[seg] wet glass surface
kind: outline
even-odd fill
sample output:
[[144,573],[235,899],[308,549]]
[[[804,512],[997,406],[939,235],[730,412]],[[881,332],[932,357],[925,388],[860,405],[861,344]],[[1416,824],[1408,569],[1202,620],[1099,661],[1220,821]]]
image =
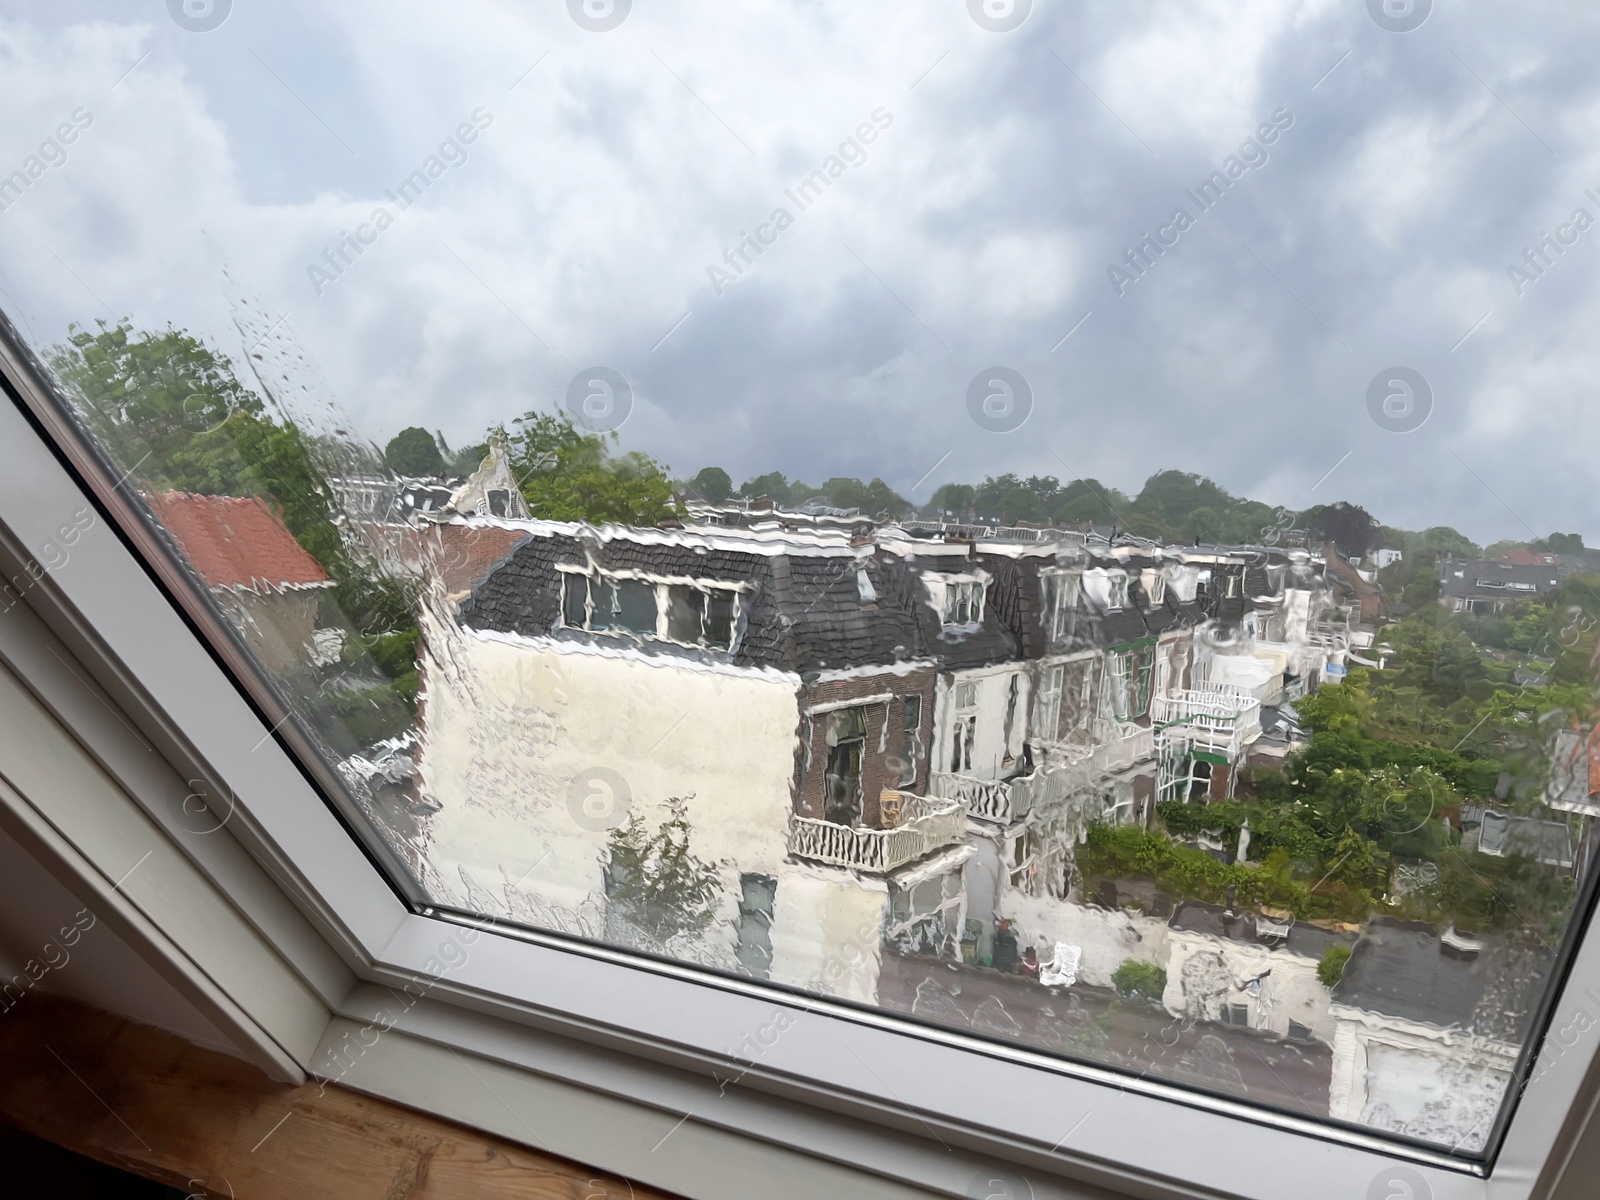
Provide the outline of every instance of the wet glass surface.
[[[362,5],[330,12],[176,0],[131,18],[116,4],[0,5],[0,307],[52,372],[75,419],[285,698],[368,822],[433,904],[623,947],[1474,1157],[1490,1144],[1594,861],[1600,766],[1595,707],[1600,581],[1591,392],[1600,165],[1589,142],[1598,16],[1581,6],[1269,5],[950,3],[892,12],[855,4],[464,6],[421,15]],[[70,571],[73,514],[38,566]]]

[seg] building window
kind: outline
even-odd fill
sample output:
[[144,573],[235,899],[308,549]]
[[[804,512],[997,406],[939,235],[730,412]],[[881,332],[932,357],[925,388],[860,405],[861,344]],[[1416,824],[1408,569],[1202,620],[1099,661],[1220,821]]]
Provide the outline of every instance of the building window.
[[899,783],[901,787],[909,787],[915,784],[917,776],[917,765],[921,757],[921,734],[922,698],[919,694],[902,698],[902,716],[903,722],[901,764]]
[[1009,760],[1012,756],[1012,744],[1018,709],[1022,675],[1013,674],[1008,677],[1007,692],[1007,704],[1003,728],[1003,743],[1001,748],[1002,756]]
[[1109,592],[1108,607],[1112,609],[1119,609],[1127,606],[1129,581],[1126,575],[1119,573],[1114,573],[1109,576]]
[[1041,573],[1044,622],[1047,636],[1052,641],[1061,640],[1070,632],[1072,615],[1076,609],[1082,586],[1080,573],[1054,570],[1048,570]]
[[954,955],[958,944],[960,915],[963,905],[963,871],[955,870],[942,873],[908,886],[891,885],[891,909],[889,925],[885,932],[885,942],[904,952],[943,957]]
[[1119,647],[1109,657],[1110,670],[1108,680],[1113,714],[1118,721],[1131,721],[1146,715],[1149,709],[1155,652],[1155,645]]
[[1042,742],[1053,742],[1058,739],[1060,730],[1061,703],[1066,671],[1065,666],[1046,667],[1043,673],[1040,692],[1035,708],[1035,736]]
[[984,603],[984,586],[980,581],[955,579],[946,582],[943,618],[945,626],[962,626],[981,623],[983,617]]
[[769,978],[773,954],[771,935],[777,880],[771,875],[745,873],[740,876],[740,895],[735,956],[742,969],[753,978]]
[[1008,875],[1011,886],[1030,895],[1036,894],[1036,874],[1035,869],[1037,857],[1038,833],[1030,827],[1011,840],[1008,867]]
[[732,650],[738,610],[738,592],[731,587],[708,584],[670,584],[637,577],[596,573],[564,572],[562,578],[562,624],[568,628],[614,634],[626,634],[642,640],[666,640],[685,645],[721,650]]
[[824,819],[837,824],[854,826],[860,821],[862,810],[862,761],[866,738],[865,708],[853,707],[834,711],[826,716],[828,757],[824,780]]
[[977,686],[975,682],[962,682],[954,685],[953,704],[953,717],[951,729],[951,760],[950,771],[955,774],[968,773],[972,768],[977,718]]

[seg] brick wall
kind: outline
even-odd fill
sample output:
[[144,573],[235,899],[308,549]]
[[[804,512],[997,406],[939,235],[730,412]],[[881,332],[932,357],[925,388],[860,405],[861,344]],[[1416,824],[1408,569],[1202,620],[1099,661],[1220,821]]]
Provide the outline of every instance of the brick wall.
[[[801,738],[797,750],[795,796],[795,809],[800,815],[821,819],[824,814],[825,776],[828,759],[827,733],[832,712],[823,712],[807,718],[806,709],[888,694],[895,698],[887,703],[881,700],[864,706],[866,733],[862,756],[862,824],[879,826],[879,792],[886,787],[925,795],[929,768],[928,758],[933,738],[933,698],[934,670],[930,667],[916,669],[903,675],[887,674],[813,684],[801,694]],[[904,696],[921,696],[921,737],[914,781],[902,786],[897,771],[890,768],[884,760],[901,756],[904,740]]]

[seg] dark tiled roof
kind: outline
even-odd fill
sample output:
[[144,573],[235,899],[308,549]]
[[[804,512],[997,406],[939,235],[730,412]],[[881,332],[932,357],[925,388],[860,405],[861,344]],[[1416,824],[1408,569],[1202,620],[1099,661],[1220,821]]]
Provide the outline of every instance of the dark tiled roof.
[[[1557,587],[1567,572],[1561,565],[1513,565],[1494,559],[1476,559],[1470,560],[1442,559],[1436,569],[1443,596],[1513,598],[1541,593]],[[1528,585],[1521,588],[1506,586],[1479,586],[1480,579],[1506,585],[1514,583]],[[1456,577],[1456,571],[1462,572],[1461,577]]]
[[[474,628],[543,637],[556,631],[561,600],[558,564],[585,565],[585,547],[601,568],[753,585],[744,600],[745,631],[730,661],[803,673],[932,657],[950,669],[1015,658],[1019,643],[988,603],[983,622],[974,629],[945,629],[927,601],[919,568],[952,570],[949,560],[909,561],[882,551],[864,559],[835,554],[769,554],[698,544],[688,537],[680,544],[589,536],[587,542],[570,533],[535,531],[478,585],[460,610],[463,623]],[[857,570],[864,568],[878,600],[863,604]],[[613,644],[614,637],[562,630],[561,636]],[[644,643],[648,651],[669,655],[685,653],[668,645]]]

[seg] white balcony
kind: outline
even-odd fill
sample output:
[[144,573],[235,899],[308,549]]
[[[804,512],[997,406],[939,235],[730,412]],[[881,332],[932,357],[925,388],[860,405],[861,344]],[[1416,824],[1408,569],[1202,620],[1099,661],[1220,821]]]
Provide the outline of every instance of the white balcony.
[[945,847],[964,843],[966,811],[961,801],[901,793],[901,809],[898,823],[892,828],[853,827],[813,818],[792,816],[789,850],[797,858],[879,874],[889,872]]
[[1027,794],[1018,795],[1017,787],[1024,779],[987,780],[965,775],[946,772],[934,772],[930,779],[930,793],[937,798],[959,802],[964,805],[970,817],[1007,826],[1026,815],[1028,804]]
[[1241,690],[1224,686],[1194,690],[1181,690],[1157,696],[1152,703],[1152,716],[1164,744],[1183,743],[1194,749],[1236,757],[1243,747],[1255,741],[1260,735],[1261,704],[1257,698]]

